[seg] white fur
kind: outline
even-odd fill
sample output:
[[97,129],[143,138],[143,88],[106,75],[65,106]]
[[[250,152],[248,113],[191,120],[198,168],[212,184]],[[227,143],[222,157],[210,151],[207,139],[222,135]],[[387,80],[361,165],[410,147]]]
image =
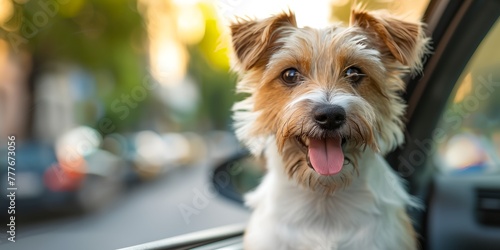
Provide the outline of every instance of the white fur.
[[[236,134],[237,138],[241,141],[245,142],[245,145],[250,151],[253,155],[261,155],[265,147],[265,143],[266,138],[261,136],[256,136],[252,133],[252,129],[257,118],[261,114],[258,112],[252,112],[253,102],[252,98],[248,98],[244,100],[236,103],[233,107],[233,111],[234,113],[233,118],[235,122]],[[252,139],[245,139],[250,138]]]
[[329,249],[344,250],[348,249],[359,250],[399,250],[412,245],[411,236],[404,226],[402,221],[397,218],[396,214],[410,204],[414,207],[415,203],[405,191],[400,181],[381,156],[368,149],[363,153],[359,163],[359,177],[353,179],[353,183],[344,190],[337,190],[334,194],[326,195],[300,186],[284,174],[283,162],[274,143],[274,139],[270,138],[267,143],[266,154],[268,172],[259,187],[254,191],[246,195],[246,204],[254,209],[245,237],[246,246],[250,249]]
[[324,104],[328,104],[329,102],[327,99],[327,95],[325,91],[320,89],[314,89],[314,90],[299,97],[294,99],[287,105],[287,109],[293,108],[296,105],[300,103],[305,101],[309,101],[313,103]]

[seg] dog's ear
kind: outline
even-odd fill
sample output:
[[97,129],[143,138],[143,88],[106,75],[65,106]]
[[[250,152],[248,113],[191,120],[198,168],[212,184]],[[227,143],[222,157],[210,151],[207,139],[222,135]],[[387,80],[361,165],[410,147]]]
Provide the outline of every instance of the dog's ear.
[[426,37],[423,30],[424,25],[420,22],[409,22],[398,19],[384,12],[368,12],[360,10],[353,10],[351,14],[350,25],[360,27],[378,39],[385,48],[389,50],[390,54],[398,61],[404,65],[409,67],[412,72],[417,72],[421,70],[422,66],[422,56],[429,52],[429,38]]
[[231,24],[232,45],[239,64],[241,65],[243,69],[248,70],[254,67],[267,64],[271,54],[281,46],[278,39],[286,35],[286,31],[297,26],[295,16],[292,12],[285,12],[280,14],[260,21],[239,19],[237,22]]

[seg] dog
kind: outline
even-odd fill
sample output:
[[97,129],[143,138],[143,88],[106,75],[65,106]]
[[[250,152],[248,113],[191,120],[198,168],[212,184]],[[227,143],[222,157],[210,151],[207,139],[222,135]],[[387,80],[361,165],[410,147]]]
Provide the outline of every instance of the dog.
[[267,173],[258,187],[245,196],[246,204],[253,209],[244,237],[244,249],[314,249],[397,250],[418,248],[417,237],[406,211],[406,206],[418,206],[418,201],[407,193],[399,177],[386,163],[383,156],[404,142],[404,112],[406,107],[400,95],[405,90],[404,75],[419,73],[422,69],[422,59],[429,51],[429,38],[424,34],[422,22],[407,22],[382,11],[367,11],[359,8],[352,10],[349,25],[337,24],[321,29],[298,27],[294,13],[289,10],[262,20],[239,18],[230,24],[234,71],[238,74],[237,92],[246,94],[246,98],[233,106],[234,122],[237,137],[253,155],[265,157]]

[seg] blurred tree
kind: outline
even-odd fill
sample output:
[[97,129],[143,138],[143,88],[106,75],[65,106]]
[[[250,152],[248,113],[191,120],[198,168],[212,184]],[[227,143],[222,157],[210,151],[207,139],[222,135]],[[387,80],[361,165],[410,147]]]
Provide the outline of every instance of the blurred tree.
[[[111,103],[120,98],[122,94],[130,92],[131,88],[141,83],[146,73],[145,68],[146,51],[142,41],[145,36],[142,19],[136,8],[136,2],[132,1],[68,0],[34,0],[30,1],[16,1],[14,16],[2,26],[0,37],[10,42],[14,51],[23,50],[28,50],[33,58],[33,69],[30,84],[32,92],[35,79],[45,65],[52,62],[65,62],[81,66],[92,74],[97,82],[98,96],[104,101],[106,111],[104,115],[114,121],[118,131],[122,130],[136,120],[140,112],[131,112],[123,121],[118,118],[118,113],[111,111]],[[102,77],[103,73],[111,77]],[[87,121],[92,124],[98,121]],[[141,109],[142,101],[137,109]]]
[[189,72],[197,81],[200,85],[202,99],[200,103],[198,115],[200,120],[212,121],[211,127],[217,129],[221,129],[225,130],[230,129],[231,120],[229,119],[231,115],[231,108],[236,99],[235,87],[236,75],[229,75],[229,61],[227,48],[223,47],[221,39],[226,39],[222,36],[222,32],[217,19],[215,10],[206,4],[203,8],[206,19],[205,35],[198,45],[190,47],[190,53],[192,58],[189,67]]
[[[32,93],[37,78],[53,63],[77,65],[85,70],[97,84],[96,89],[97,98],[104,102],[104,112],[91,111],[92,107],[83,107],[78,111],[99,114],[99,118],[108,117],[116,128],[112,131],[100,131],[104,133],[117,132],[146,127],[160,130],[193,130],[230,129],[231,119],[231,107],[237,98],[234,89],[236,77],[229,74],[229,62],[227,50],[221,43],[226,39],[214,6],[211,2],[185,3],[169,1],[163,2],[164,10],[155,7],[158,2],[139,1],[97,0],[4,0],[14,4],[14,15],[5,23],[0,25],[0,38],[9,42],[13,51],[25,50],[31,54],[33,63],[29,85]],[[147,95],[148,99],[141,101],[126,116],[114,109],[114,102],[123,100],[123,95],[130,95],[132,89],[143,83],[145,77],[149,76],[152,68],[151,57],[156,55],[151,46],[151,25],[155,28],[162,25],[171,29],[171,33],[159,35],[167,36],[187,48],[189,62],[187,73],[197,84],[201,96],[197,108],[193,113],[179,114],[158,100],[150,100],[153,95],[163,99],[161,92]],[[180,34],[189,34],[190,30],[182,30],[186,18],[178,19],[187,12],[178,11],[194,7],[202,11],[205,24],[201,40],[194,42],[182,41]],[[159,15],[166,15],[163,22],[147,22],[153,12],[144,11],[143,7],[150,3]],[[152,113],[159,121],[149,127],[144,116]],[[82,123],[98,129],[99,119],[88,119]],[[35,105],[32,97],[30,107]],[[174,62],[174,66],[185,62]],[[172,59],[172,55],[168,53],[167,58]]]

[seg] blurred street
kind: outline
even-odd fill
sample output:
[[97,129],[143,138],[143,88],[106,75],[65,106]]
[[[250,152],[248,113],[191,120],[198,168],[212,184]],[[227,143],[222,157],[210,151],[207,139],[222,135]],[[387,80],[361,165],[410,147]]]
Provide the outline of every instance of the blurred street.
[[241,223],[247,220],[249,213],[245,208],[218,195],[213,198],[207,197],[208,202],[205,208],[196,211],[200,213],[189,216],[189,224],[183,217],[178,207],[180,203],[193,208],[193,199],[196,195],[197,190],[207,192],[206,187],[211,183],[209,176],[211,165],[206,162],[196,166],[175,169],[170,173],[154,181],[143,184],[123,194],[114,202],[100,211],[79,217],[47,222],[39,225],[20,226],[17,230],[16,243],[11,243],[5,240],[0,245],[0,249],[48,249],[52,250],[63,249],[113,249],[130,246],[195,231],[236,223]]

